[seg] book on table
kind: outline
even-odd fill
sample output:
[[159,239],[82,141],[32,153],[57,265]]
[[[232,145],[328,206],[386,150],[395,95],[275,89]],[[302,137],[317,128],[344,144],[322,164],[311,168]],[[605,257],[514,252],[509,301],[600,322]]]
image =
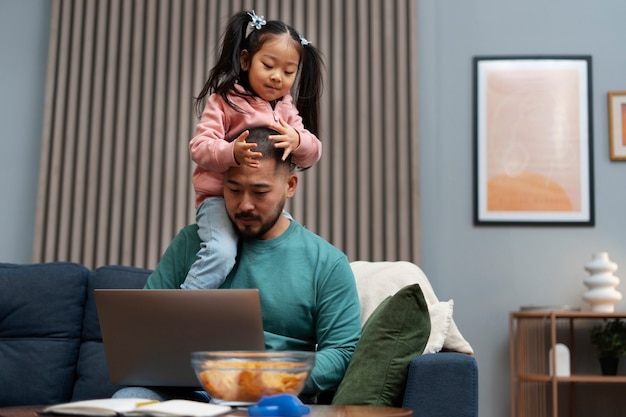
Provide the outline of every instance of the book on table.
[[152,417],[210,417],[219,416],[233,410],[229,406],[186,400],[174,400],[160,401],[138,398],[109,398],[71,402],[47,407],[40,412],[44,414],[74,415],[104,417],[122,416],[133,417],[145,416]]

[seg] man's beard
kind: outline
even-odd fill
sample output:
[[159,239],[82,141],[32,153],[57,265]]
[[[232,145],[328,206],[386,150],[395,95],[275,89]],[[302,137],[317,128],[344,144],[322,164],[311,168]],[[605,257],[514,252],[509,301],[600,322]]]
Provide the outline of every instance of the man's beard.
[[[229,217],[240,238],[249,240],[260,239],[274,226],[282,214],[285,202],[283,202],[277,206],[277,211],[265,221],[260,223],[260,226],[258,230],[252,230],[249,225],[242,228],[233,220],[229,213]],[[251,219],[257,221],[263,220],[260,217],[250,212],[243,212],[235,214],[235,219]]]

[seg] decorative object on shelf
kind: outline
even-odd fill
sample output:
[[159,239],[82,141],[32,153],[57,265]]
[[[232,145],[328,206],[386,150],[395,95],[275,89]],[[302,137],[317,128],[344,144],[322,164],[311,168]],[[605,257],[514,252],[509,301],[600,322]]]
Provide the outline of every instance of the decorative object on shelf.
[[619,364],[620,358],[615,358],[610,357],[606,358],[599,358],[600,366],[602,375],[609,376],[616,376],[618,371]]
[[603,325],[596,325],[591,330],[591,342],[597,353],[603,375],[616,375],[620,357],[626,355],[626,323],[620,319],[616,318],[608,321]]
[[553,368],[552,364],[553,356],[557,357],[556,358],[555,366],[554,367],[556,376],[566,377],[570,377],[570,350],[565,344],[561,343],[555,343],[555,356],[550,348],[549,355],[549,363],[550,375],[553,375]]
[[585,264],[583,268],[591,274],[583,280],[588,289],[583,295],[583,299],[591,305],[591,311],[598,312],[614,312],[614,305],[622,299],[622,294],[614,288],[620,283],[620,279],[612,274],[618,269],[617,264],[609,260],[608,252],[599,252],[592,255],[592,260]]

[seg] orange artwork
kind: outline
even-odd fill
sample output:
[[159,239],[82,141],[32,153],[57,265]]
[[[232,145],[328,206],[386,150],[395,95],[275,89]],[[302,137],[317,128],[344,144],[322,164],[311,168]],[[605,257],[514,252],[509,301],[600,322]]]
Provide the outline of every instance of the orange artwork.
[[561,213],[581,211],[582,202],[581,191],[581,137],[579,83],[579,70],[563,68],[542,70],[516,69],[487,71],[485,80],[486,92],[486,145],[487,211],[552,212]]

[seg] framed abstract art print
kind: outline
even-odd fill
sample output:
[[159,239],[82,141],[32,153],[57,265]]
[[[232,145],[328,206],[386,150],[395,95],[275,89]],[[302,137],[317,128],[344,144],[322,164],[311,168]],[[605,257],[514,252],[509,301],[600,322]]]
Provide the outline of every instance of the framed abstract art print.
[[518,56],[496,57],[474,57],[474,224],[479,225],[594,225],[591,86],[591,56]]

